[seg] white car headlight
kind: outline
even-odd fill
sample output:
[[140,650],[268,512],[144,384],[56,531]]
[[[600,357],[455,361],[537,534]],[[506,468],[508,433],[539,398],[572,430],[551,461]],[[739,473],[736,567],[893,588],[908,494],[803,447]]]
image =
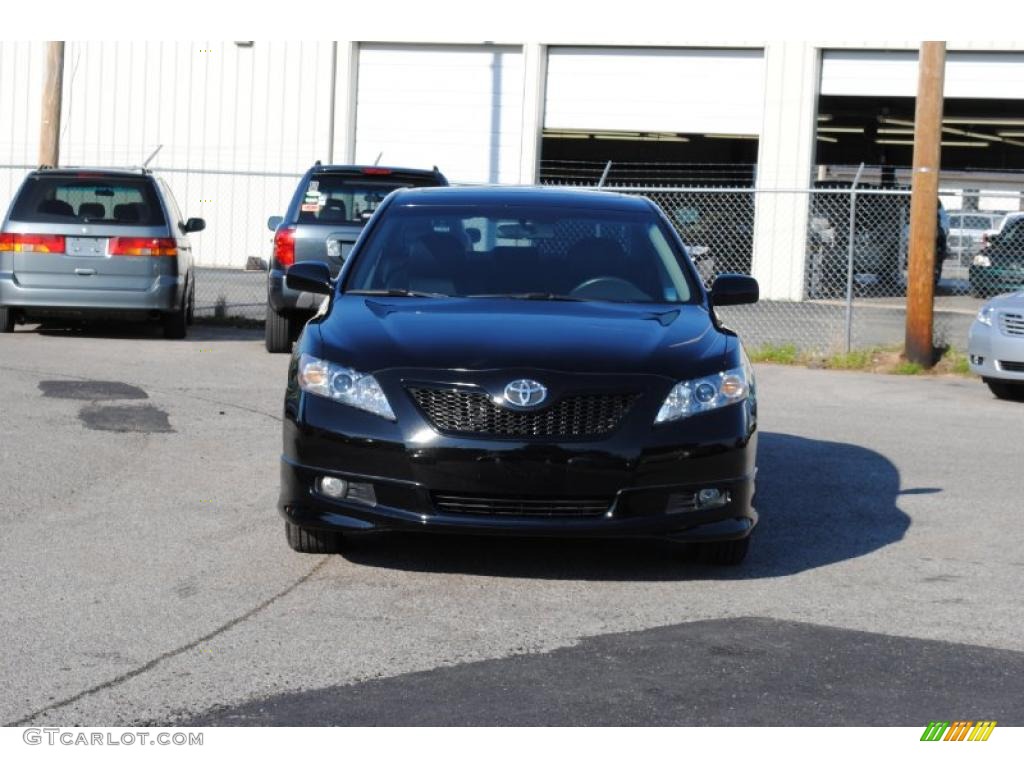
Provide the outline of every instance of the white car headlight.
[[991,267],[991,260],[989,256],[983,253],[977,253],[973,258],[973,265],[980,267]]
[[299,361],[297,378],[300,388],[305,392],[334,400],[377,415],[394,422],[395,416],[386,396],[375,378],[371,375],[366,375],[349,368],[325,361],[307,354],[301,354]]
[[977,313],[977,321],[987,326],[991,326],[992,324],[993,307],[989,306],[985,306]]
[[752,382],[752,374],[746,365],[706,377],[680,382],[674,386],[662,405],[655,420],[655,424],[682,419],[693,415],[743,401],[751,394]]

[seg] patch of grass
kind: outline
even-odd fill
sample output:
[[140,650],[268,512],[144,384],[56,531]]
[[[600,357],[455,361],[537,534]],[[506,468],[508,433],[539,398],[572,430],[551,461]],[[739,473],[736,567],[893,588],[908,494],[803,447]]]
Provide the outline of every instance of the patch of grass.
[[751,362],[790,365],[800,365],[831,370],[856,371],[898,375],[954,375],[971,376],[968,359],[964,353],[952,348],[945,348],[935,366],[931,368],[906,360],[900,346],[879,346],[852,350],[848,352],[838,352],[828,355],[815,355],[802,352],[791,344],[779,345],[767,345],[748,352]]
[[965,353],[952,347],[948,347],[944,351],[940,359],[933,370],[936,373],[942,373],[963,376],[969,376],[973,375],[970,369],[968,356]]
[[918,363],[905,360],[902,360],[891,368],[889,372],[896,375],[917,375],[923,373],[926,369]]
[[848,352],[837,353],[821,361],[821,367],[836,370],[873,370],[877,363],[876,357],[881,350],[874,348],[867,349],[855,349]]
[[772,363],[786,365],[792,365],[804,362],[802,357],[794,344],[777,345],[767,344],[761,347],[748,351],[749,360],[756,363]]

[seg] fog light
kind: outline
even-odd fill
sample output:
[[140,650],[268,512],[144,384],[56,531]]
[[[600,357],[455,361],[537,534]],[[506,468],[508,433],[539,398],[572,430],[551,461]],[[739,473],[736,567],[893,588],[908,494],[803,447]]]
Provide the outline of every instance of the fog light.
[[371,506],[375,506],[377,502],[373,485],[369,483],[352,482],[348,484],[347,499]]
[[972,364],[980,366],[984,364],[984,357],[976,355],[970,355],[970,360]]
[[709,508],[722,506],[729,502],[729,498],[728,493],[724,493],[718,489],[714,488],[706,488],[699,491],[697,500],[699,508]]
[[349,489],[349,483],[343,479],[326,476],[320,478],[318,482],[319,492],[325,496],[336,499],[339,499],[345,496]]

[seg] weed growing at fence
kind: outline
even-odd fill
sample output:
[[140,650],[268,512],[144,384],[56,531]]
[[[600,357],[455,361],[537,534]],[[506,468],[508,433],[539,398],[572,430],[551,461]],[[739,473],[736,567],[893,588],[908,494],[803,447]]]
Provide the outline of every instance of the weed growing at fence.
[[801,352],[793,344],[767,345],[749,350],[748,354],[752,362],[803,366],[831,370],[856,371],[900,375],[945,374],[971,376],[967,356],[961,351],[950,347],[944,350],[940,359],[933,368],[929,369],[903,358],[902,349],[896,346],[881,346],[854,350],[827,355],[817,355]]

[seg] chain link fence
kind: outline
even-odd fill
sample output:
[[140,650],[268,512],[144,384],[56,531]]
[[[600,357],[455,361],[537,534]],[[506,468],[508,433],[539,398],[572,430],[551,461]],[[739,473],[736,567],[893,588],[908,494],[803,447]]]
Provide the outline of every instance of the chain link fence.
[[[645,196],[656,203],[679,233],[706,285],[710,286],[716,275],[729,271],[755,275],[762,287],[762,300],[755,306],[721,308],[720,315],[752,348],[791,347],[800,352],[828,355],[863,348],[902,345],[905,333],[910,190],[846,187],[779,190],[697,187],[664,188],[605,185],[606,190]],[[1016,191],[983,193],[984,210],[962,211],[936,207],[935,345],[965,349],[969,326],[986,296],[1024,287],[1024,213],[1019,213],[1021,194]],[[943,191],[939,198],[958,205],[966,198],[961,191]]]

